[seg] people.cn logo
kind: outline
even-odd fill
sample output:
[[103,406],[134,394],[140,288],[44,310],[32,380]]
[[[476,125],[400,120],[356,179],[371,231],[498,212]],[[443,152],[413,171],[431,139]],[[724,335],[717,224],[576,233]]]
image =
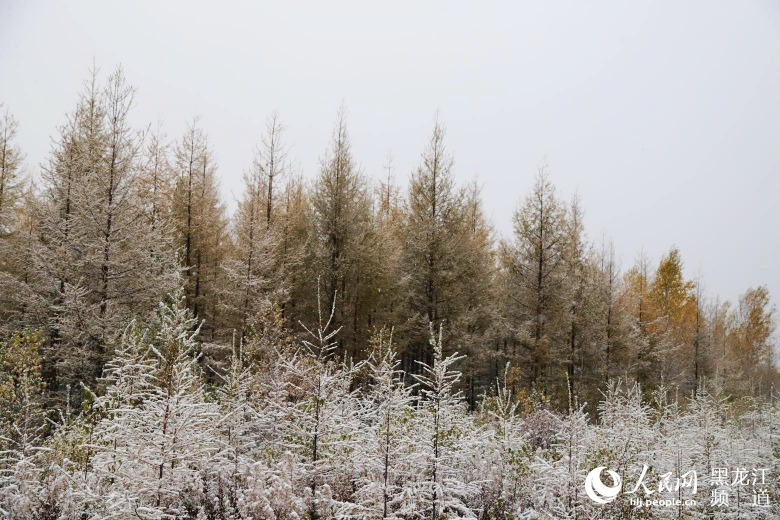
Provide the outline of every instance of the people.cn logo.
[[601,474],[605,467],[601,466],[589,472],[585,480],[585,489],[587,496],[597,503],[602,504],[606,504],[614,500],[617,496],[621,489],[622,483],[620,475],[611,470],[607,470],[612,479],[614,485],[610,487],[604,484],[601,480]]

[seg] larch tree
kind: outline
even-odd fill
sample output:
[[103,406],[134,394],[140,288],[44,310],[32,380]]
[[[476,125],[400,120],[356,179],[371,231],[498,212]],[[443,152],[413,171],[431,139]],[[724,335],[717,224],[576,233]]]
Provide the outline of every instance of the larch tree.
[[314,227],[309,193],[300,175],[291,175],[285,184],[280,199],[278,216],[279,244],[279,277],[283,286],[289,288],[286,297],[280,302],[281,312],[285,322],[291,330],[296,328],[299,320],[308,318],[311,314],[310,296],[311,284],[310,276],[314,274],[313,264],[315,259],[314,251],[318,242],[311,232]]
[[[432,520],[447,518],[475,518],[474,514],[466,504],[477,489],[472,482],[467,481],[459,470],[480,441],[481,430],[469,421],[463,396],[456,388],[461,373],[453,370],[453,366],[460,358],[457,353],[445,357],[441,328],[437,335],[431,326],[430,338],[433,355],[432,363],[421,363],[423,373],[414,375],[421,389],[411,443],[414,456],[420,460],[416,463],[423,471],[422,475],[406,483],[412,488],[406,491],[407,498],[400,503],[399,516],[422,511]],[[419,479],[421,485],[415,485],[414,481]]]
[[461,368],[464,378],[465,388],[464,392],[472,410],[476,409],[478,396],[485,393],[495,380],[490,371],[490,366],[495,360],[494,352],[488,348],[496,308],[494,304],[494,293],[497,289],[494,244],[494,231],[484,211],[480,185],[475,178],[466,188],[463,196],[464,236],[462,243],[463,253],[461,257],[464,300],[464,307],[452,327],[461,335],[456,341],[458,351],[463,353],[466,357]]
[[43,328],[47,322],[47,304],[40,289],[41,275],[36,260],[36,253],[39,243],[37,212],[39,200],[35,187],[31,184],[24,191],[15,217],[13,233],[0,239],[0,300],[0,337],[9,337],[15,331],[28,327]]
[[357,452],[359,471],[356,484],[355,499],[360,515],[367,518],[392,518],[403,498],[403,482],[411,477],[415,461],[409,450],[409,427],[412,422],[413,406],[412,386],[406,382],[392,344],[392,332],[388,335],[381,330],[379,336],[374,339],[374,347],[366,362],[368,371],[368,387],[361,396],[361,417],[364,425],[361,431],[361,438],[364,448]]
[[172,207],[177,246],[181,250],[180,257],[184,273],[187,303],[197,319],[205,320],[204,332],[212,338],[222,331],[221,311],[223,271],[221,265],[229,247],[229,241],[224,206],[220,200],[216,176],[216,163],[205,133],[199,126],[197,118],[188,125],[183,137],[175,144],[173,166],[176,176]]
[[252,168],[244,174],[244,192],[233,217],[233,230],[234,244],[231,257],[226,263],[226,272],[231,293],[226,303],[233,315],[233,325],[243,340],[249,330],[272,305],[277,305],[285,300],[287,291],[280,270],[280,243],[281,239],[280,224],[283,220],[283,213],[277,206],[283,186],[283,177],[287,171],[287,152],[281,141],[283,130],[278,114],[274,113],[268,118],[265,134],[262,139]]
[[45,386],[42,379],[40,351],[43,345],[43,335],[39,332],[27,331],[23,333],[16,333],[6,341],[0,343],[0,476],[8,473],[14,466],[36,456],[45,433],[46,421],[44,402]]
[[22,165],[24,158],[24,154],[16,142],[18,130],[18,123],[9,110],[0,103],[0,240],[12,233],[14,228],[15,213],[21,200],[23,189]]
[[740,387],[741,393],[764,395],[770,394],[772,387],[771,367],[773,362],[773,337],[775,330],[775,309],[770,299],[768,290],[764,285],[746,290],[740,297],[738,305],[734,310],[733,326],[730,335],[731,350],[730,357],[736,361],[736,371],[732,375],[732,386]]
[[[107,373],[109,384],[107,399],[97,400],[97,406],[106,408],[108,414],[94,427],[95,448],[85,481],[85,509],[97,515],[126,515],[141,511],[152,517],[184,515],[189,496],[201,492],[201,483],[209,464],[222,449],[216,431],[220,417],[218,405],[207,400],[196,359],[196,342],[197,327],[181,293],[171,297],[169,303],[160,305],[154,327],[145,334],[132,334]],[[129,384],[136,397],[129,403],[115,398],[130,392]]]
[[708,367],[709,363],[709,346],[707,342],[706,329],[706,325],[704,313],[704,300],[701,278],[699,277],[694,283],[694,287],[692,293],[692,310],[693,314],[692,335],[693,375],[692,382],[695,393],[699,391],[701,382],[709,373]]
[[149,243],[149,252],[158,264],[160,276],[166,274],[180,276],[182,270],[171,253],[178,254],[172,208],[172,203],[174,192],[175,175],[171,165],[171,155],[170,144],[159,123],[154,132],[149,134],[142,153],[142,164],[138,186],[138,196],[142,206],[145,226],[155,239]]
[[13,327],[26,321],[26,308],[35,301],[28,288],[30,263],[30,216],[28,203],[32,201],[31,189],[25,186],[23,171],[24,154],[17,142],[18,123],[9,110],[0,103],[0,338],[8,335]]
[[342,329],[339,355],[356,356],[368,337],[367,328],[371,300],[375,293],[374,275],[378,261],[375,254],[378,238],[371,214],[371,201],[366,180],[356,164],[352,155],[350,138],[347,132],[345,110],[341,108],[332,136],[330,147],[321,161],[320,173],[314,184],[311,200],[313,212],[314,236],[318,237],[312,264],[314,271],[310,276],[314,282],[319,275],[323,285],[323,292],[329,307],[336,303],[335,325]]
[[370,312],[367,325],[369,329],[391,328],[402,325],[404,319],[404,282],[405,276],[401,269],[402,247],[402,236],[404,220],[404,210],[401,190],[397,183],[392,156],[389,152],[383,165],[384,170],[374,190],[373,205],[373,219],[378,239],[375,244],[374,261],[375,293],[369,298]]
[[[464,193],[455,186],[453,175],[453,159],[444,143],[445,129],[437,120],[428,144],[422,154],[420,163],[410,178],[407,200],[406,217],[403,232],[403,251],[400,268],[406,276],[407,306],[406,313],[409,323],[405,338],[407,345],[404,355],[404,371],[413,372],[417,370],[416,361],[432,362],[432,353],[429,340],[429,324],[448,326],[452,337],[459,338],[460,320],[466,309],[468,295],[466,289],[470,284],[485,282],[468,276],[470,266],[466,258],[469,236],[464,207]],[[450,350],[449,339],[444,349]],[[481,226],[476,215],[477,227]]]
[[661,380],[669,384],[686,384],[694,391],[695,386],[690,384],[694,370],[693,341],[693,322],[695,311],[694,283],[686,280],[684,276],[682,258],[677,248],[673,248],[660,261],[649,288],[649,299],[651,314],[653,318],[650,329],[652,337],[662,357],[662,367]]
[[63,372],[65,384],[83,381],[89,384],[100,374],[111,344],[122,324],[130,315],[149,312],[162,295],[176,283],[174,251],[161,235],[152,229],[145,218],[145,204],[140,195],[142,136],[130,126],[128,118],[134,102],[135,89],[128,84],[121,69],[117,68],[108,78],[104,89],[99,89],[95,70],[75,111],[63,128],[43,177],[43,198],[38,219],[38,232],[41,238],[37,254],[41,281],[40,288],[49,303],[49,346],[54,368]]
[[624,305],[623,293],[624,289],[621,276],[620,266],[616,258],[614,245],[612,241],[604,240],[596,257],[596,261],[593,269],[595,297],[597,304],[597,329],[601,332],[598,336],[600,340],[598,345],[603,353],[597,359],[603,359],[603,368],[600,374],[593,374],[601,378],[605,387],[609,386],[611,380],[620,377],[627,380],[629,376],[628,368],[631,362],[631,347],[634,343],[635,329],[628,310]]
[[214,393],[220,408],[220,417],[217,427],[220,449],[212,464],[214,466],[207,491],[214,505],[215,513],[221,510],[226,517],[237,510],[246,468],[254,464],[260,456],[266,428],[254,403],[256,394],[256,380],[252,373],[252,365],[239,343],[234,350],[229,368],[219,376],[219,384]]
[[588,296],[592,294],[590,284],[589,246],[584,228],[584,213],[579,196],[575,195],[568,207],[565,229],[566,241],[564,255],[567,309],[568,335],[565,361],[567,372],[569,410],[573,410],[580,394],[583,381],[587,381],[591,367],[586,367],[586,359],[592,359],[591,339],[590,335],[593,318]]
[[326,518],[333,514],[334,501],[345,501],[353,491],[348,469],[353,468],[355,460],[352,456],[357,448],[360,415],[355,390],[351,388],[357,365],[338,359],[336,337],[341,331],[335,324],[335,307],[323,308],[325,298],[319,291],[317,295],[318,313],[313,326],[304,326],[306,335],[299,350],[281,359],[282,376],[286,381],[286,393],[298,397],[281,405],[288,420],[282,427],[288,448],[294,452],[305,465],[307,473],[305,496],[308,503],[309,517],[313,519]]
[[27,518],[52,514],[60,509],[55,504],[54,493],[46,489],[52,472],[45,457],[51,452],[43,444],[48,435],[51,421],[47,419],[45,385],[42,378],[40,353],[44,338],[40,332],[26,331],[21,333],[15,333],[5,341],[0,342],[0,515],[9,518]]
[[524,350],[519,354],[528,371],[524,378],[532,386],[538,386],[545,392],[558,391],[558,397],[562,397],[565,390],[557,382],[565,381],[565,368],[561,366],[560,360],[565,359],[563,350],[569,331],[567,327],[569,309],[567,305],[565,256],[567,245],[565,208],[558,198],[549,177],[546,166],[540,166],[534,185],[533,192],[526,197],[514,214],[514,240],[509,258],[511,292],[513,306],[511,310],[518,341]]
[[[79,188],[85,175],[81,164],[85,161],[86,129],[97,126],[87,121],[101,119],[94,112],[97,105],[97,72],[93,70],[90,81],[81,95],[77,105],[64,124],[59,127],[59,134],[55,141],[47,163],[42,168],[42,191],[39,204],[34,206],[36,210],[37,233],[40,237],[35,249],[36,263],[40,268],[40,287],[49,308],[42,325],[48,325],[49,336],[47,354],[44,358],[44,373],[51,389],[58,389],[59,365],[79,355],[74,351],[82,341],[77,330],[69,330],[68,325],[66,301],[73,302],[76,298],[67,298],[68,295],[78,295],[75,284],[77,277],[79,252],[77,248],[81,237],[75,224],[80,204]],[[71,384],[73,377],[64,377],[64,385]]]
[[651,336],[651,329],[650,325],[652,321],[650,297],[649,291],[652,278],[650,273],[649,260],[642,250],[631,268],[627,271],[623,277],[621,296],[621,306],[629,316],[635,330],[635,340],[630,363],[631,373],[636,381],[645,389],[650,390],[659,381],[660,363],[661,357],[655,341]]
[[730,334],[733,322],[732,305],[728,302],[715,298],[705,307],[704,312],[706,327],[706,336],[712,362],[712,377],[716,384],[723,385],[728,378],[728,374],[733,373],[733,367],[736,360],[732,359],[730,355]]

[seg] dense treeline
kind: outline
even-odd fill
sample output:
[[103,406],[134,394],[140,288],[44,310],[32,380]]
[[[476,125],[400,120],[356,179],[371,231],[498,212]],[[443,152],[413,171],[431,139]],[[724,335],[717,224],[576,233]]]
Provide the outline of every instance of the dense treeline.
[[49,157],[38,175],[25,176],[24,155],[16,142],[17,121],[5,109],[0,130],[0,338],[10,342],[15,332],[40,331],[41,376],[51,410],[81,402],[87,389],[103,392],[100,379],[130,319],[148,320],[160,300],[182,286],[187,307],[200,322],[201,362],[212,380],[225,370],[236,347],[251,339],[271,349],[281,335],[296,335],[319,320],[318,293],[325,309],[334,309],[333,326],[340,331],[333,355],[342,360],[364,361],[379,330],[392,331],[404,372],[416,375],[435,356],[429,341],[429,326],[445,328],[443,352],[465,354],[456,367],[464,373],[459,385],[473,411],[483,395],[496,395],[496,381],[509,363],[507,383],[513,392],[538,393],[561,411],[589,402],[590,412],[613,381],[638,382],[647,395],[660,387],[677,389],[684,396],[708,383],[735,396],[769,395],[777,374],[773,364],[774,308],[765,287],[748,288],[734,305],[705,297],[700,281],[685,278],[681,253],[674,247],[656,264],[643,256],[623,271],[609,241],[594,242],[585,233],[581,201],[560,195],[546,167],[539,167],[531,193],[519,196],[511,237],[498,238],[484,212],[478,184],[457,185],[443,125],[437,122],[403,193],[391,172],[375,183],[357,166],[343,110],[339,113],[315,179],[308,183],[293,173],[281,118],[272,114],[244,176],[244,192],[230,217],[218,188],[218,168],[205,130],[195,118],[179,138],[131,127],[128,121],[136,93],[119,68],[105,79],[91,73],[75,106],[57,130]]

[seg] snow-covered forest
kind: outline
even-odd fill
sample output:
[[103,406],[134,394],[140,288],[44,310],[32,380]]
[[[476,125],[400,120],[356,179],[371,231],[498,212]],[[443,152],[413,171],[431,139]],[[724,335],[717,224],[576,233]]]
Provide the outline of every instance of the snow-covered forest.
[[[118,68],[109,74],[89,73],[79,98],[53,134],[50,155],[44,165],[29,165],[16,139],[18,124],[8,106],[0,114],[0,516],[11,518],[200,518],[204,519],[451,518],[779,518],[780,410],[776,402],[775,309],[765,286],[747,288],[736,302],[723,301],[686,275],[681,252],[673,245],[661,259],[651,259],[639,252],[633,265],[621,266],[611,241],[589,237],[583,225],[584,202],[556,191],[549,168],[539,166],[531,193],[518,193],[512,236],[499,236],[485,215],[478,182],[458,185],[443,123],[436,121],[404,191],[391,167],[369,176],[351,151],[346,110],[339,111],[318,172],[307,181],[295,170],[281,115],[271,113],[254,157],[247,157],[243,193],[232,213],[220,195],[218,166],[205,129],[193,118],[182,136],[167,136],[162,128],[134,128],[129,121],[137,91]],[[623,493],[602,505],[585,495],[586,475],[600,465],[623,476]],[[668,506],[638,506],[630,500],[649,491],[653,499],[695,501]]]

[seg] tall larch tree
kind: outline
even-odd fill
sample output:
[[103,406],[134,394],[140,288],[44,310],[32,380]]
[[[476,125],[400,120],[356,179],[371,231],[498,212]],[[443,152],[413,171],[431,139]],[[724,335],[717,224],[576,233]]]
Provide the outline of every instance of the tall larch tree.
[[[329,149],[321,160],[320,173],[314,184],[311,201],[313,212],[314,235],[319,238],[314,253],[312,279],[320,278],[323,293],[329,307],[336,306],[335,324],[342,329],[340,354],[354,355],[367,344],[370,301],[375,292],[376,252],[377,235],[371,213],[371,201],[366,179],[357,166],[352,155],[350,138],[347,131],[345,110],[341,108]],[[309,294],[317,294],[312,288]]]
[[[431,363],[433,353],[428,340],[430,323],[437,328],[444,324],[450,332],[449,337],[460,337],[459,321],[466,307],[466,287],[475,281],[465,276],[469,266],[465,259],[467,248],[463,242],[469,239],[464,208],[464,193],[455,186],[453,175],[453,158],[445,146],[445,129],[437,120],[428,143],[422,154],[420,163],[410,178],[403,238],[402,272],[406,274],[408,327],[406,340],[407,348],[402,357],[404,370],[414,372],[418,369],[417,361]],[[453,350],[449,339],[442,345],[446,352]]]
[[733,373],[733,365],[735,361],[730,357],[729,338],[733,321],[732,307],[730,302],[715,298],[710,301],[704,309],[704,314],[706,326],[706,335],[712,366],[711,376],[717,384],[722,385],[727,380],[728,374]]
[[46,326],[48,331],[47,347],[43,362],[43,373],[50,390],[61,390],[76,381],[79,374],[66,374],[73,360],[88,358],[81,350],[84,340],[78,328],[69,327],[74,321],[67,318],[80,292],[76,285],[80,268],[80,247],[81,235],[77,220],[82,207],[85,166],[88,160],[87,147],[101,118],[98,101],[98,72],[93,68],[74,110],[67,117],[66,122],[59,127],[48,161],[42,168],[42,190],[40,203],[35,205],[37,229],[40,239],[35,251],[36,263],[40,272],[40,289],[47,306],[46,314],[36,326]]
[[649,296],[650,309],[653,320],[650,327],[652,338],[661,356],[662,366],[661,380],[667,384],[677,384],[689,386],[692,391],[696,387],[693,380],[694,364],[693,331],[695,308],[694,283],[685,279],[682,259],[678,249],[673,247],[661,260],[650,285]]
[[205,133],[198,125],[196,117],[188,126],[183,136],[175,145],[173,167],[176,175],[172,208],[177,240],[185,281],[187,304],[197,320],[206,320],[202,332],[207,338],[214,338],[224,332],[220,304],[223,297],[220,283],[224,275],[221,265],[229,247],[228,227],[224,206],[220,199],[216,176],[217,165]]
[[[142,156],[143,136],[129,125],[129,116],[134,101],[135,89],[128,84],[120,67],[108,77],[104,88],[99,88],[97,70],[93,73],[76,109],[62,129],[43,177],[43,199],[40,205],[38,263],[40,267],[41,290],[48,301],[49,367],[64,377],[62,383],[74,385],[80,381],[89,384],[99,375],[115,338],[127,317],[151,311],[158,299],[176,284],[174,250],[149,226],[145,217],[145,201],[141,199]],[[52,376],[53,385],[62,389],[62,385]]]
[[626,353],[626,321],[624,317],[624,312],[620,305],[621,285],[620,267],[615,256],[615,250],[613,242],[604,240],[598,253],[594,270],[595,281],[594,288],[596,292],[595,297],[598,303],[598,310],[601,316],[598,321],[601,332],[601,344],[603,351],[603,367],[601,375],[605,388],[609,386],[611,380],[620,374],[620,369],[626,366],[628,361]]
[[590,282],[586,297],[589,308],[589,344],[584,364],[586,368],[585,379],[587,393],[580,402],[587,402],[591,410],[595,412],[595,405],[615,381],[633,381],[636,375],[634,370],[637,350],[642,341],[634,317],[633,299],[627,297],[627,286],[624,282],[613,242],[605,237],[594,251],[589,262]]
[[368,325],[371,329],[390,328],[403,323],[403,303],[404,291],[403,284],[404,274],[401,269],[402,245],[402,235],[404,220],[404,211],[402,193],[396,179],[392,155],[388,153],[383,166],[383,171],[374,189],[373,206],[373,219],[376,227],[378,238],[374,257],[380,261],[375,262],[376,274],[375,292],[369,302],[371,306]]
[[496,265],[494,246],[494,231],[484,212],[480,183],[475,179],[465,187],[463,196],[464,238],[462,244],[464,252],[461,262],[463,262],[464,296],[464,308],[453,328],[462,334],[456,341],[456,349],[466,356],[461,367],[464,377],[464,394],[472,410],[476,408],[478,395],[485,394],[497,379],[490,369],[493,364],[495,351],[489,348],[490,339],[489,334],[492,330],[494,315],[496,311],[494,300]]
[[776,310],[771,302],[768,290],[764,285],[746,290],[740,297],[738,305],[734,311],[733,324],[730,336],[731,351],[730,356],[735,362],[735,370],[730,375],[730,386],[744,394],[770,395],[775,381],[773,376],[774,354],[774,342],[773,338],[776,328],[775,316]]
[[705,305],[701,277],[699,277],[695,280],[692,292],[692,300],[691,304],[693,313],[692,334],[693,374],[692,383],[694,387],[694,392],[698,392],[701,383],[704,378],[709,375],[710,351],[707,334],[706,335],[707,324],[705,320],[704,309]]
[[15,213],[19,205],[23,190],[22,164],[24,159],[24,154],[16,142],[18,130],[18,123],[9,110],[0,103],[0,239],[12,233],[14,227]]
[[283,187],[282,181],[288,167],[286,161],[287,152],[281,141],[283,129],[277,113],[273,113],[267,120],[265,134],[261,140],[252,168],[244,174],[244,191],[233,218],[234,247],[226,268],[229,283],[232,292],[227,303],[233,315],[233,325],[242,339],[269,308],[285,301],[287,290],[280,272],[280,243],[281,239],[280,224],[284,213],[277,207]]
[[18,123],[9,110],[0,103],[0,338],[7,335],[9,326],[21,322],[25,301],[30,302],[26,290],[25,272],[29,269],[28,240],[29,231],[27,211],[25,204],[27,191],[22,170],[24,155],[17,141]]
[[315,258],[314,250],[318,242],[311,231],[314,227],[309,193],[300,175],[290,175],[285,183],[278,206],[277,222],[279,233],[279,277],[283,286],[288,288],[286,296],[280,303],[282,316],[289,329],[294,330],[299,326],[299,321],[307,318],[311,315],[311,278],[314,274],[313,262]]
[[631,356],[631,372],[638,383],[646,390],[651,390],[653,385],[658,379],[660,364],[660,356],[655,341],[651,336],[651,322],[650,285],[652,278],[650,271],[649,260],[643,250],[637,258],[634,264],[624,275],[621,294],[621,307],[625,309],[635,327],[636,337]]
[[592,338],[593,313],[589,304],[591,289],[589,246],[584,228],[584,213],[579,196],[575,195],[568,206],[566,222],[564,231],[566,235],[564,257],[566,282],[565,287],[568,310],[567,323],[568,335],[565,361],[567,372],[567,377],[569,404],[573,408],[582,390],[581,386],[587,382],[593,371],[590,365],[586,366],[586,362],[593,359]]
[[518,341],[522,348],[520,361],[527,369],[524,379],[532,386],[536,386],[548,393],[558,391],[558,397],[563,398],[566,389],[558,383],[565,381],[566,369],[560,364],[567,356],[564,351],[570,330],[567,326],[570,311],[566,288],[566,264],[565,259],[567,244],[565,207],[557,197],[546,166],[540,166],[532,191],[514,213],[514,242],[512,246],[510,261],[513,320]]

